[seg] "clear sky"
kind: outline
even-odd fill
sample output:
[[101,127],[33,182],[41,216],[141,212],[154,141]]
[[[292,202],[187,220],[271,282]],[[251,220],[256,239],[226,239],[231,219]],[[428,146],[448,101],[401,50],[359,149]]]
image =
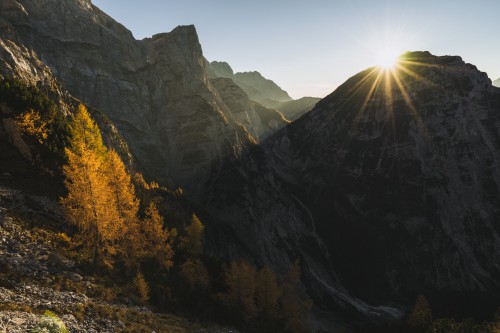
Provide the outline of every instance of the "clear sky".
[[282,87],[294,98],[305,96],[324,97],[350,77],[362,70],[375,64],[378,53],[385,48],[395,48],[402,52],[406,50],[427,50],[436,55],[460,55],[467,62],[472,63],[494,80],[500,77],[500,0],[281,0],[91,0],[95,4],[130,30],[138,40],[157,33],[170,31],[177,26],[192,24],[196,26],[205,57],[209,60],[227,61],[235,71],[249,71],[256,70]]

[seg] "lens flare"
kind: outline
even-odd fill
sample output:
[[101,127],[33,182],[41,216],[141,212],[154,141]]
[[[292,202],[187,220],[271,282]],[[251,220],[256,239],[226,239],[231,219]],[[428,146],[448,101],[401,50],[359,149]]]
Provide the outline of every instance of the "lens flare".
[[377,53],[376,58],[376,62],[377,66],[387,70],[392,69],[397,65],[399,58],[399,57],[402,52],[396,48],[392,47],[385,47],[387,48],[380,49]]

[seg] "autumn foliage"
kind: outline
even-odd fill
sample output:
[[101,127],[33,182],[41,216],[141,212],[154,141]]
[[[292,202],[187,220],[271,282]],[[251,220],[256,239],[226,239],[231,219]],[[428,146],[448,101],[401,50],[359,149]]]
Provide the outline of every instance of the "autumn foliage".
[[30,108],[28,111],[21,114],[16,117],[16,122],[20,129],[25,133],[33,137],[41,144],[45,142],[48,137],[48,132],[47,125],[41,118],[40,114],[36,111]]
[[[67,162],[63,168],[67,195],[60,199],[68,220],[77,231],[71,240],[81,243],[83,259],[91,263],[93,268],[120,277],[137,301],[142,304],[152,302],[165,306],[179,305],[197,312],[220,313],[234,320],[235,326],[243,323],[253,330],[261,332],[272,331],[281,326],[287,332],[304,332],[307,325],[307,315],[310,305],[299,297],[297,291],[300,284],[300,270],[297,262],[286,276],[279,277],[268,266],[259,269],[244,260],[232,261],[226,269],[203,252],[205,227],[196,214],[188,215],[178,226],[180,230],[168,224],[160,213],[159,206],[162,202],[162,190],[156,182],[147,183],[141,174],[135,172],[133,180],[116,150],[105,148],[98,127],[84,106],[80,105],[70,124],[70,137],[68,146],[65,150]],[[179,200],[183,193],[179,190],[171,193],[173,200]],[[138,186],[137,193],[134,184]]]
[[225,278],[226,290],[219,296],[231,318],[235,318],[239,322],[244,322],[255,330],[261,332],[270,332],[279,331],[296,333],[308,331],[308,316],[312,303],[302,298],[299,293],[300,285],[300,266],[298,260],[292,264],[288,273],[283,276],[276,275],[270,268],[265,266],[258,270],[246,260],[232,262],[225,272]]
[[145,217],[140,225],[140,231],[142,235],[143,242],[142,246],[143,256],[149,257],[157,262],[157,264],[168,270],[173,266],[173,262],[174,252],[172,247],[172,243],[176,236],[176,230],[174,229],[169,230],[165,227],[163,218],[159,213],[154,203],[150,203],[149,207],[146,210],[146,216]]
[[63,172],[66,177],[65,184],[69,194],[60,200],[66,211],[69,221],[77,227],[88,254],[94,264],[102,264],[107,267],[112,265],[111,257],[116,251],[116,242],[123,234],[125,223],[119,211],[119,205],[111,187],[111,180],[106,176],[106,149],[103,144],[99,129],[92,120],[84,107],[80,106],[71,125],[71,139],[69,147],[65,151],[69,162],[63,167]]

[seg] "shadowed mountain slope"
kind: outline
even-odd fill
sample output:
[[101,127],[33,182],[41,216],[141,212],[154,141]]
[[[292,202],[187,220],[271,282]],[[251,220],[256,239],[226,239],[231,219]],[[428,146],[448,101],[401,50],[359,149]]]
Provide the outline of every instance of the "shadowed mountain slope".
[[[207,207],[246,241],[246,250],[279,266],[283,253],[300,257],[308,278],[310,292],[319,299],[348,304],[365,315],[377,317],[376,313],[397,316],[397,312],[388,307],[371,308],[357,300],[362,299],[371,304],[411,304],[418,294],[425,294],[438,309],[438,313],[480,317],[492,312],[500,299],[500,154],[500,90],[493,87],[487,76],[458,57],[436,57],[427,52],[406,53],[394,73],[372,68],[357,74],[316,105],[312,111],[276,134],[237,164],[229,163],[216,182],[208,187],[212,192],[229,194],[208,198]],[[248,233],[249,225],[260,232]],[[240,221],[233,223],[236,213]],[[455,302],[466,298],[468,302]],[[228,184],[238,184],[230,189]]]

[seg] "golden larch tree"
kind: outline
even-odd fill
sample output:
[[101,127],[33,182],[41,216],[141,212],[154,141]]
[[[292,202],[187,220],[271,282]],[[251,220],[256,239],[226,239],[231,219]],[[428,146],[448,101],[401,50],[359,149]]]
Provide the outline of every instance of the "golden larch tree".
[[138,271],[135,276],[133,281],[135,286],[139,302],[142,304],[146,304],[149,299],[150,288],[142,273]]
[[264,320],[271,321],[275,320],[277,316],[278,301],[282,292],[281,286],[278,286],[276,275],[269,267],[266,266],[257,272],[257,280],[255,294],[255,299],[257,310],[257,312]]
[[81,146],[82,146],[94,152],[98,155],[103,156],[106,154],[106,148],[103,143],[101,133],[97,125],[91,117],[87,109],[84,105],[80,104],[70,124],[70,136],[69,149],[74,152],[77,153]]
[[199,289],[206,289],[210,285],[210,281],[208,271],[200,260],[196,258],[197,259],[189,259],[181,265],[180,274],[182,278],[186,283],[191,291]]
[[198,217],[193,213],[191,218],[191,222],[189,226],[185,230],[185,234],[180,240],[180,248],[193,257],[198,257],[201,255],[203,247],[204,231],[204,226]]
[[254,299],[256,286],[256,271],[254,267],[244,260],[239,262],[233,261],[225,274],[225,282],[227,286],[227,291],[222,297],[225,304],[229,309],[238,310],[238,314],[242,316],[243,320],[247,321],[253,318],[256,313],[256,308]]
[[139,201],[136,196],[134,186],[132,183],[130,175],[127,172],[124,164],[116,151],[112,149],[105,155],[103,166],[103,175],[108,183],[109,190],[114,207],[118,213],[120,219],[119,224],[121,228],[120,233],[122,234],[121,241],[119,245],[120,255],[126,266],[130,268],[137,266],[138,262],[137,258],[140,244],[140,237],[138,221],[137,217],[139,208]]
[[115,252],[114,241],[120,236],[120,217],[114,206],[111,193],[105,178],[101,175],[102,165],[102,159],[82,144],[76,153],[66,148],[68,164],[63,167],[63,172],[66,178],[65,183],[68,193],[67,197],[60,199],[70,223],[76,226],[80,232],[80,236],[90,253],[94,264],[103,263],[109,263],[109,256]]
[[47,125],[41,118],[40,114],[32,109],[28,110],[28,111],[21,114],[16,117],[16,122],[22,132],[26,133],[28,135],[34,137],[41,145],[45,142],[48,136],[48,132]]
[[143,239],[143,243],[142,248],[146,257],[152,257],[162,266],[167,269],[170,269],[173,265],[173,260],[174,252],[172,248],[172,243],[175,237],[176,233],[175,229],[169,230],[163,226],[164,221],[154,203],[150,203],[149,207],[146,210],[146,215],[141,224],[141,231]]
[[125,224],[128,225],[136,222],[139,208],[139,201],[136,196],[134,186],[132,183],[130,175],[126,171],[125,166],[118,154],[115,150],[111,149],[107,153],[104,164],[104,175],[107,179],[116,207]]
[[90,255],[94,264],[101,264],[110,265],[112,256],[116,251],[116,240],[122,236],[123,221],[116,207],[115,200],[109,185],[108,177],[104,176],[106,148],[102,142],[100,130],[91,118],[84,106],[80,105],[71,123],[71,134],[69,148],[64,149],[69,162],[62,168],[66,179],[65,184],[69,194],[60,200],[66,212],[69,222],[76,226],[80,232],[80,236]]

